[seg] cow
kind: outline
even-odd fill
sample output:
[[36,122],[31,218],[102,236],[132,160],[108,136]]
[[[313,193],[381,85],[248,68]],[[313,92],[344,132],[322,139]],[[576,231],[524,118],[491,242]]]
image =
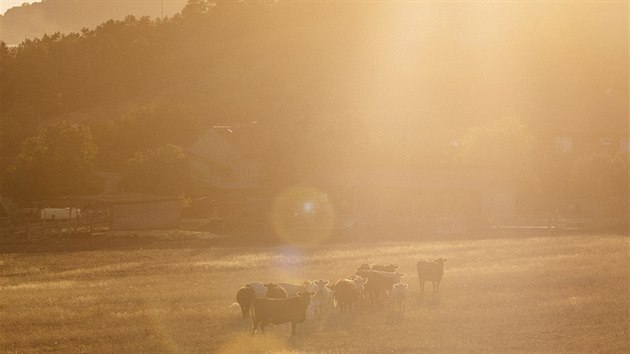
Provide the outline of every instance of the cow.
[[297,296],[298,292],[303,291],[314,292],[314,283],[311,281],[307,280],[300,284],[300,285],[288,283],[278,283],[279,286],[283,288],[286,292],[288,297],[293,297]]
[[306,317],[306,311],[309,305],[311,297],[315,293],[305,291],[297,293],[297,296],[283,299],[277,299],[265,298],[255,299],[253,306],[254,312],[252,320],[253,324],[252,336],[260,325],[262,333],[269,323],[278,324],[282,324],[290,322],[292,326],[291,336],[295,336],[295,330],[297,323],[301,323],[305,321]]
[[361,270],[355,273],[357,275],[367,279],[364,289],[372,303],[377,304],[380,298],[383,293],[391,291],[392,286],[397,283],[400,282],[402,277],[406,276],[406,273],[394,272],[396,273],[368,270],[370,271]]
[[378,271],[382,271],[391,273],[395,272],[398,267],[397,265],[391,264],[387,266],[381,265],[373,265],[371,268],[371,270]]
[[432,296],[435,297],[439,292],[439,286],[443,276],[444,272],[444,263],[447,262],[447,259],[440,258],[433,261],[426,261],[422,260],[417,262],[417,270],[420,288],[420,296],[423,296],[424,289],[424,285],[425,281],[431,281],[433,284],[432,292]]
[[408,284],[400,282],[393,285],[390,294],[392,303],[399,311],[403,312],[406,308],[406,304],[407,292]]
[[269,283],[264,285],[267,289],[265,296],[267,298],[286,298],[288,297],[286,291],[276,283]]
[[360,292],[356,287],[354,281],[347,279],[339,279],[333,288],[334,290],[334,302],[336,302],[341,312],[345,312],[346,310],[350,312],[352,311],[353,303],[359,300],[360,296]]
[[372,265],[368,264],[363,264],[357,269],[360,270],[370,270],[372,269]]
[[257,298],[261,298],[265,297],[267,290],[263,283],[259,282],[253,282],[245,285],[247,287],[252,287],[254,290],[256,299]]
[[314,307],[314,312],[320,314],[324,312],[329,310],[332,306],[333,300],[333,291],[327,286],[329,282],[323,280],[319,280],[314,282],[315,286],[315,294],[313,297],[312,302],[315,306]]
[[359,293],[359,302],[363,302],[364,300],[365,290],[365,286],[368,280],[364,278],[355,274],[351,274],[346,278],[353,281],[355,286],[355,289],[357,289]]
[[247,318],[249,314],[252,307],[252,304],[255,298],[255,292],[253,287],[246,285],[238,290],[236,294],[236,300],[241,309],[243,318]]

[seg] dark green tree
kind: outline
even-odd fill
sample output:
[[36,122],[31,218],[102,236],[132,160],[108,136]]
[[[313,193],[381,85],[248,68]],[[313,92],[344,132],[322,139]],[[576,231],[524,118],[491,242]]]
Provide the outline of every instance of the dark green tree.
[[94,171],[94,162],[98,148],[93,142],[91,133],[88,127],[63,121],[40,130],[36,135],[26,139],[22,144],[20,151],[15,161],[6,171],[6,189],[16,202],[23,204],[55,196],[66,195],[77,195],[97,192],[98,183]]
[[119,170],[125,167],[127,160],[133,156],[137,151],[143,151],[170,144],[182,146],[195,140],[197,136],[203,132],[206,125],[198,114],[189,108],[182,105],[148,105],[140,107],[135,107],[126,112],[118,119],[104,119],[92,122],[91,125],[95,141],[100,149],[98,164],[107,170]]
[[209,1],[205,0],[188,0],[187,4],[184,7],[181,12],[182,16],[186,17],[190,17],[207,14],[211,6]]
[[156,148],[137,152],[134,157],[130,158],[127,163],[127,167],[124,173],[122,184],[125,191],[130,192],[150,193],[155,194],[173,196],[177,196],[185,194],[190,188],[191,177],[188,163],[181,148],[175,145],[169,144]]

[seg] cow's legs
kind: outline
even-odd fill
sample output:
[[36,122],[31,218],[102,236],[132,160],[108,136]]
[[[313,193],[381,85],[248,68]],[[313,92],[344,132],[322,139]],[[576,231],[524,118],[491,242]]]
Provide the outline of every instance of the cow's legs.
[[292,327],[292,331],[291,336],[295,336],[295,333],[296,325],[298,323],[294,322],[293,322],[291,323]]
[[260,323],[261,322],[259,318],[258,318],[254,315],[252,318],[253,327],[252,334],[253,335],[256,331]]
[[265,333],[265,328],[269,323],[269,321],[261,321],[260,327],[261,329],[261,331],[264,335]]
[[439,292],[439,290],[440,281],[439,280],[431,282],[433,283],[433,295],[434,299],[438,294]]
[[423,297],[424,287],[424,279],[421,279],[420,277],[419,282],[420,291],[420,295],[421,299]]

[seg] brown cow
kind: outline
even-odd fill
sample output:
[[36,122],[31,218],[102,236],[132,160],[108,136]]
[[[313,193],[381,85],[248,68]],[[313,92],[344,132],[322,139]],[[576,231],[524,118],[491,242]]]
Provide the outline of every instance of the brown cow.
[[267,289],[267,291],[265,297],[268,298],[286,298],[288,297],[286,291],[276,283],[269,283],[264,285]]
[[333,288],[334,290],[334,294],[333,296],[334,300],[338,305],[341,313],[346,311],[352,312],[352,308],[354,303],[359,301],[361,293],[357,287],[354,281],[349,279],[339,279]]
[[371,302],[375,304],[379,302],[381,297],[385,292],[389,292],[394,284],[398,283],[405,274],[398,272],[393,273],[389,272],[368,270],[370,271],[361,270],[356,272],[356,275],[360,276],[368,280],[364,287],[364,290]]
[[253,287],[246,285],[238,290],[236,296],[236,300],[242,311],[243,318],[247,317],[252,307],[252,304],[255,298],[255,291]]
[[265,328],[269,323],[280,324],[291,322],[292,326],[291,336],[295,336],[295,330],[297,323],[302,323],[306,318],[306,311],[309,305],[311,296],[315,293],[306,291],[298,293],[298,296],[284,299],[258,298],[254,300],[253,330],[251,334],[255,333],[259,325],[263,334]]
[[398,267],[397,265],[391,264],[387,266],[381,265],[373,265],[371,268],[371,270],[378,271],[382,271],[391,273],[395,272]]
[[444,272],[444,264],[448,260],[440,258],[433,261],[421,261],[417,262],[417,269],[419,281],[421,298],[423,295],[424,289],[424,285],[425,281],[431,281],[433,284],[433,298],[437,295],[439,291],[439,286],[443,276]]

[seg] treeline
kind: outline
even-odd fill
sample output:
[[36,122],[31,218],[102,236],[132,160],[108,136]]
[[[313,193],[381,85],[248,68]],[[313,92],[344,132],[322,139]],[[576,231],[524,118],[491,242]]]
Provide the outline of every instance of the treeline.
[[[449,4],[322,3],[218,2],[190,0],[180,14],[162,19],[130,16],[75,33],[55,33],[22,42],[16,49],[0,43],[0,169],[5,175],[4,192],[16,192],[15,183],[34,173],[43,178],[33,157],[63,164],[80,161],[89,170],[128,171],[127,188],[148,190],[132,180],[145,180],[162,156],[178,167],[182,149],[211,125],[250,124],[256,120],[259,131],[256,141],[249,142],[256,159],[263,163],[267,180],[282,184],[309,170],[343,166],[423,167],[450,164],[474,164],[510,170],[515,179],[528,174],[537,178],[520,182],[524,191],[571,194],[564,186],[578,157],[552,157],[544,140],[557,135],[580,136],[616,136],[626,125],[627,72],[624,21],[618,21],[616,4],[602,4],[598,14],[606,20],[592,23],[568,20],[545,4],[524,8],[522,13],[504,12],[512,21],[483,17],[496,27],[488,30],[512,37],[488,37],[484,33],[470,34],[470,29],[481,25],[465,11],[452,11]],[[65,153],[87,148],[75,158],[49,159],[45,141],[59,141],[49,136],[75,136],[78,144],[58,147]],[[495,155],[497,131],[496,121],[507,121],[517,132]],[[553,12],[564,26],[550,31],[547,23],[530,20],[546,13],[545,20],[553,20]],[[30,194],[24,202],[62,192],[53,188]],[[82,193],[99,189],[96,182],[83,184],[82,189],[65,192]],[[593,8],[575,4],[574,13],[589,16]],[[50,171],[53,180],[79,178]],[[522,117],[516,120],[499,119],[511,115]],[[583,62],[564,62],[578,56]],[[182,189],[167,191],[171,194],[187,192]]]
[[[418,140],[415,132],[388,124],[390,113],[383,110],[369,118],[376,126],[365,126],[362,115],[371,109],[362,106],[363,99],[357,91],[363,83],[350,81],[354,65],[364,58],[365,43],[357,43],[351,38],[358,38],[371,24],[357,21],[374,12],[374,8],[361,9],[327,4],[311,4],[221,3],[215,7],[204,1],[192,1],[181,14],[165,20],[129,17],[120,21],[110,21],[80,33],[46,35],[39,39],[27,40],[12,50],[0,44],[0,112],[2,128],[2,167],[6,167],[17,154],[21,142],[48,123],[64,119],[96,126],[121,126],[117,121],[137,106],[186,107],[208,125],[248,123],[255,120],[266,126],[266,133],[274,143],[269,153],[274,161],[312,164],[317,160],[344,159],[367,156],[366,160],[390,161],[389,152],[395,150],[381,134],[397,135],[407,145]],[[431,142],[418,149],[420,158],[426,158]],[[106,159],[101,155],[103,165],[115,165],[121,162]],[[136,151],[131,148],[122,155],[130,156]],[[360,68],[362,72],[372,75],[371,69]],[[102,154],[110,154],[109,148],[101,148]],[[436,123],[436,118],[418,126]],[[95,138],[103,132],[94,131]]]
[[79,32],[83,28],[91,28],[110,19],[124,19],[128,14],[140,17],[149,16],[155,18],[162,16],[171,16],[181,11],[187,0],[145,1],[119,1],[115,2],[94,0],[43,0],[8,9],[4,15],[0,15],[0,40],[12,45],[16,45],[27,39],[40,38],[45,34]]

